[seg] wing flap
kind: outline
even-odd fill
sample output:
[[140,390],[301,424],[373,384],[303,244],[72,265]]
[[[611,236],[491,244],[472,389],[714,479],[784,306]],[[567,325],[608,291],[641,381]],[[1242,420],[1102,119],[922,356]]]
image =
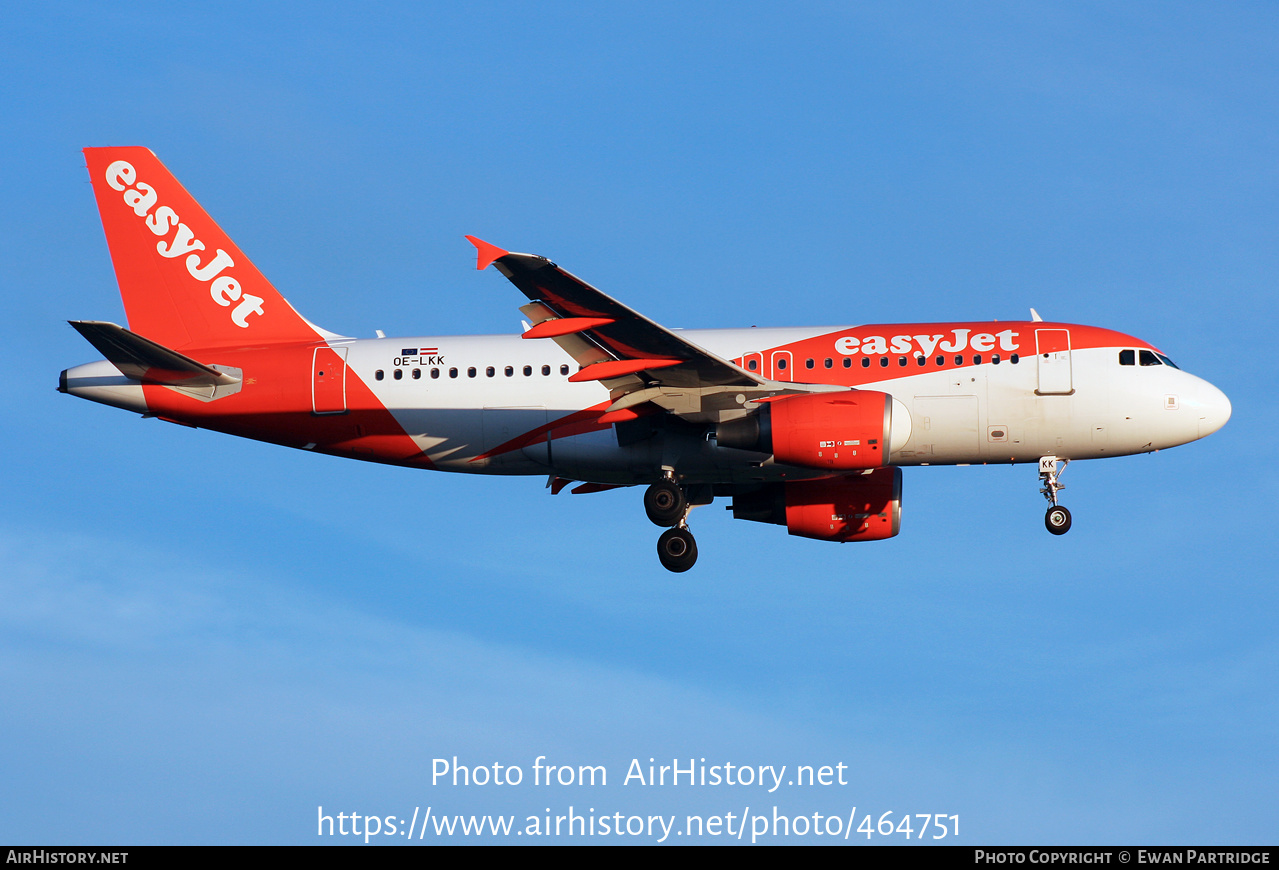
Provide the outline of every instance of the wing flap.
[[624,359],[599,362],[586,367],[567,379],[571,382],[579,382],[595,380],[608,380],[643,372],[651,372],[680,364],[680,360],[666,359]]
[[574,334],[615,322],[608,318],[594,318],[574,317],[560,318],[551,316],[530,328],[520,336],[524,339],[533,339],[554,337],[564,335]]

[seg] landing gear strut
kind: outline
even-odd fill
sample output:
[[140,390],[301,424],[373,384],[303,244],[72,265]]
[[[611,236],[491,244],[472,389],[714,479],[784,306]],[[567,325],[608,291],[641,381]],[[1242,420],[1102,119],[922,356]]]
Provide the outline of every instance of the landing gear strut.
[[660,537],[657,546],[659,560],[667,570],[678,573],[686,572],[696,563],[698,553],[695,540],[687,525],[686,519],[691,507],[685,490],[669,476],[650,486],[644,495],[644,506],[649,519],[656,525],[668,528]]
[[1057,493],[1065,487],[1058,480],[1071,460],[1067,459],[1060,460],[1062,467],[1058,468],[1059,459],[1055,456],[1046,456],[1039,459],[1039,476],[1044,485],[1040,491],[1051,504],[1045,515],[1045,525],[1048,531],[1055,535],[1063,535],[1070,529],[1072,520],[1069,510],[1058,504]]

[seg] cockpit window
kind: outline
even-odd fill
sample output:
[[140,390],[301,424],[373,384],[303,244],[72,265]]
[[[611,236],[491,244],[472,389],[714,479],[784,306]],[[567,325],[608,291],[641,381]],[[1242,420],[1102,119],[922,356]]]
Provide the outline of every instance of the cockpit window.
[[1141,349],[1139,353],[1140,366],[1155,366],[1162,364],[1152,351]]
[[1119,351],[1119,365],[1130,366],[1135,365],[1135,352],[1136,351],[1129,349]]
[[1175,369],[1180,369],[1170,358],[1165,355],[1156,353],[1156,356],[1166,365],[1171,367]]

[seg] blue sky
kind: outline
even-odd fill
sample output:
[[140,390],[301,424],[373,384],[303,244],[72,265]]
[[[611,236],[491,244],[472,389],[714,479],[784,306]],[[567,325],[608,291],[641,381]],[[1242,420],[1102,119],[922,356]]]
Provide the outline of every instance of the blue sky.
[[[437,812],[533,815],[594,807],[599,814],[849,813],[958,813],[961,843],[1275,843],[1279,654],[1271,529],[1275,302],[1279,255],[1279,11],[1269,4],[810,4],[791,9],[735,4],[384,5],[370,13],[342,4],[21,4],[10,8],[0,44],[0,265],[10,328],[7,426],[0,428],[0,840],[36,843],[316,843],[316,808],[381,816]],[[438,335],[516,331],[522,297],[495,273],[477,274],[465,233],[547,256],[667,326],[683,328],[1023,317],[1032,305],[1046,317],[1141,335],[1231,396],[1234,418],[1211,439],[1154,455],[1073,464],[1064,480],[1075,528],[1061,540],[1047,535],[1033,467],[907,469],[903,534],[887,543],[843,546],[789,538],[781,528],[734,522],[719,505],[693,512],[702,561],[686,576],[662,571],[637,490],[551,498],[538,479],[483,479],[374,467],[175,427],[55,393],[57,371],[96,357],[66,319],[124,320],[80,148],[107,144],[150,146],[305,316],[343,334]],[[623,787],[631,758],[756,765],[848,764],[846,787]],[[433,758],[523,767],[542,754],[555,764],[607,766],[608,787],[450,787],[430,784]]]

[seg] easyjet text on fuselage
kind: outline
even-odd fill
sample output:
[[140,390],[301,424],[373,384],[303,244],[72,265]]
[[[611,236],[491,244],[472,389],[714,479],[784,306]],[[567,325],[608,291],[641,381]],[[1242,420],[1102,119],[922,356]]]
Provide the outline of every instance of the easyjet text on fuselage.
[[974,351],[984,353],[997,349],[1003,352],[1014,352],[1020,348],[1017,340],[1019,333],[1009,328],[996,333],[976,332],[969,328],[954,328],[948,333],[885,336],[872,334],[865,336],[844,336],[835,341],[835,350],[844,355],[904,354],[928,357],[935,352],[960,353],[970,348]]

